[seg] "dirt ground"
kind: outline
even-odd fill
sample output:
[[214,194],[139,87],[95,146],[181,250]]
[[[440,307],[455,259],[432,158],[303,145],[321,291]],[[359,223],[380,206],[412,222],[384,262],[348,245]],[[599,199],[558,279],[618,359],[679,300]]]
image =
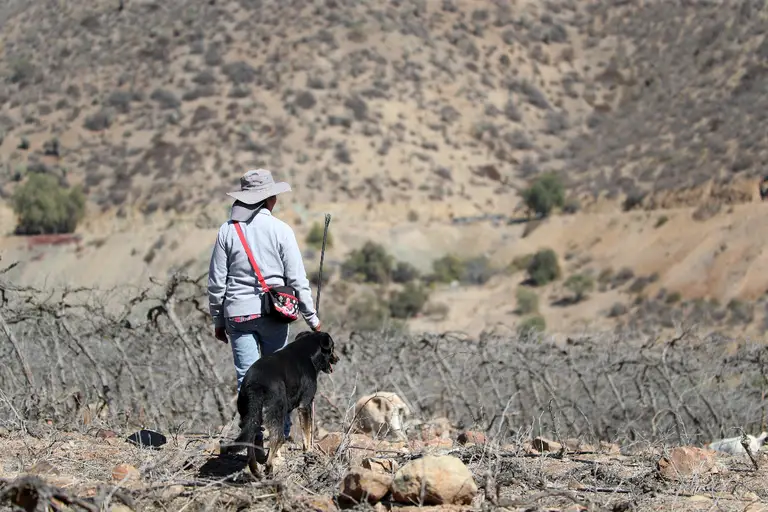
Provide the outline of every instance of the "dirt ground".
[[[248,472],[244,455],[218,456],[215,438],[202,436],[169,435],[167,443],[156,450],[128,443],[123,435],[105,438],[105,431],[83,434],[39,429],[33,434],[7,431],[0,442],[0,492],[3,508],[20,499],[19,487],[37,486],[39,496],[48,497],[53,510],[335,510],[342,477],[361,455],[384,457],[403,464],[427,452],[456,455],[471,471],[479,490],[470,506],[432,507],[436,510],[482,510],[498,506],[508,510],[682,510],[736,510],[754,512],[768,510],[767,460],[762,452],[758,457],[757,471],[746,456],[717,455],[715,470],[675,481],[664,480],[657,471],[657,463],[664,450],[643,450],[637,453],[597,453],[593,451],[537,452],[524,443],[500,446],[492,441],[481,445],[461,445],[447,438],[431,447],[399,448],[383,440],[360,451],[360,440],[354,437],[346,450],[329,457],[318,448],[306,455],[293,444],[271,480],[258,481]],[[386,496],[375,508],[408,510],[401,504],[391,503]]]

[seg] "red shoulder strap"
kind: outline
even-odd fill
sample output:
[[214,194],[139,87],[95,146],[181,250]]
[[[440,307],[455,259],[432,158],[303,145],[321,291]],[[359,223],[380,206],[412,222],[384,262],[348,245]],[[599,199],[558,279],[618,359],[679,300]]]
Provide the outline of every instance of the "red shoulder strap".
[[259,281],[261,287],[264,292],[266,292],[270,289],[265,282],[263,277],[251,251],[247,243],[243,232],[239,222],[234,222],[234,225],[239,237],[253,269],[254,270]]

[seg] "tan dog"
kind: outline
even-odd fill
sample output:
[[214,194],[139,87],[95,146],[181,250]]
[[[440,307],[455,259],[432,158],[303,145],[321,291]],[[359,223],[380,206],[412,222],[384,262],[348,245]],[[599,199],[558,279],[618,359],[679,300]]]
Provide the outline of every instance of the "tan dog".
[[390,392],[378,392],[360,398],[355,405],[355,415],[353,427],[355,431],[377,435],[386,435],[391,432],[400,439],[407,439],[404,431],[406,418],[411,414],[409,408],[397,394]]

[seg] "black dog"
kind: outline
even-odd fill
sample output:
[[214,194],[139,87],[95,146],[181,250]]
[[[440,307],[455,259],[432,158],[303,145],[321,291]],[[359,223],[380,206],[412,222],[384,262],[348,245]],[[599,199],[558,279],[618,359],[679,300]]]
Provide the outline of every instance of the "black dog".
[[[266,464],[267,473],[271,473],[274,460],[285,441],[283,429],[284,420],[288,413],[298,408],[304,451],[312,449],[312,433],[314,422],[312,405],[316,391],[319,372],[332,373],[334,364],[339,361],[334,350],[334,342],[331,336],[324,332],[307,332],[298,334],[295,340],[280,350],[261,358],[250,367],[243,380],[237,401],[241,433],[231,445],[222,447],[222,453],[231,453],[239,451],[243,445],[247,446],[249,468],[254,476],[260,476],[257,463]],[[269,430],[269,453],[266,457],[262,442],[256,442],[256,435],[263,425]]]

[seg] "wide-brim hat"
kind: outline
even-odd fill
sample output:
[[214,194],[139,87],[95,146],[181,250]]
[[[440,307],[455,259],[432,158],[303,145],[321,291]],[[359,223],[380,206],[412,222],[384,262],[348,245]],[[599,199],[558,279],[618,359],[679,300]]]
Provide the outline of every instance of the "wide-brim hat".
[[257,169],[246,172],[240,179],[241,190],[228,192],[227,195],[235,199],[236,203],[233,206],[231,216],[232,220],[241,221],[247,221],[254,213],[255,207],[268,198],[279,194],[291,191],[290,185],[285,182],[275,182],[273,177],[271,171],[264,169]]

